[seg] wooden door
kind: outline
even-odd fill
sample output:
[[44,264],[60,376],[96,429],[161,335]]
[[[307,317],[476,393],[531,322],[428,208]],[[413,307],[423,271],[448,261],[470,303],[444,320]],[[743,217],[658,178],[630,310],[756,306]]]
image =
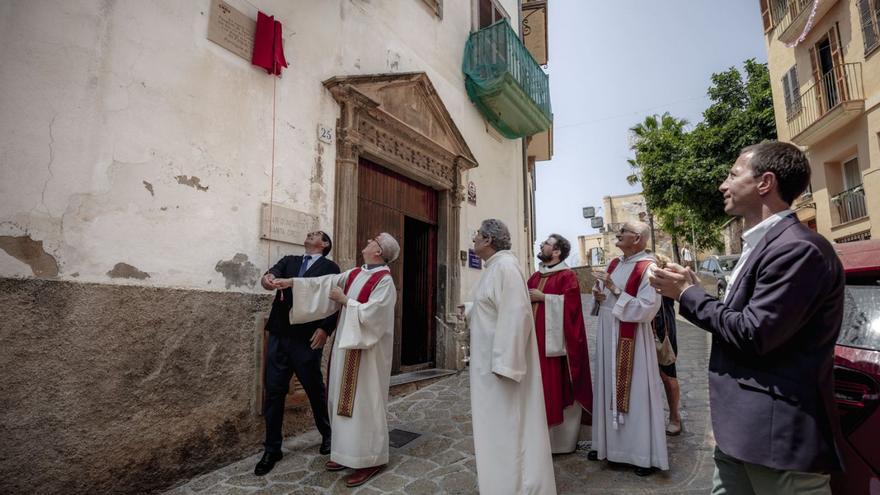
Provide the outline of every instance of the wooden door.
[[[366,241],[381,232],[387,232],[397,239],[401,247],[400,258],[389,267],[397,290],[395,314],[393,373],[434,366],[435,337],[434,306],[436,290],[436,259],[437,193],[431,188],[362,158],[358,172],[358,244],[361,249]],[[358,254],[358,263],[363,263],[362,255]]]

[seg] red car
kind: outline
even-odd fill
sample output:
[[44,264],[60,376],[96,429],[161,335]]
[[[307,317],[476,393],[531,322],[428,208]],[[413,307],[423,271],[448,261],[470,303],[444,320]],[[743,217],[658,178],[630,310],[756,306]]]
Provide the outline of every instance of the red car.
[[838,440],[846,471],[832,475],[832,489],[835,494],[860,494],[880,495],[880,395],[880,313],[880,239],[840,244],[835,246],[846,273],[846,286],[843,325],[835,350],[835,393],[843,437]]

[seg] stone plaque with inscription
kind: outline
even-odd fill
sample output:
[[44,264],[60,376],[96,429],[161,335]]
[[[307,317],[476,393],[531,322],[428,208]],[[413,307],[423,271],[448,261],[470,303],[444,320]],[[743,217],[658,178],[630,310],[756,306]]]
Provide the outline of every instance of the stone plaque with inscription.
[[261,239],[265,239],[294,244],[302,245],[307,234],[318,229],[319,220],[317,216],[275,204],[271,208],[271,223],[270,219],[270,209],[269,204],[263,202],[261,220]]
[[256,21],[231,6],[222,0],[213,0],[210,13],[207,38],[249,62],[252,58],[255,33],[256,29]]

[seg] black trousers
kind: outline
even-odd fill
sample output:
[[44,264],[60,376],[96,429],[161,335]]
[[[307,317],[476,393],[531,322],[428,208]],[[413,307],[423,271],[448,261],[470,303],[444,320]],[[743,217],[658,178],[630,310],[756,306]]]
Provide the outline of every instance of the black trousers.
[[282,431],[285,401],[291,379],[294,373],[304,388],[310,403],[316,426],[322,436],[329,437],[331,433],[326,392],[321,370],[322,349],[312,350],[308,340],[301,337],[281,336],[270,332],[267,352],[265,381],[266,385],[266,393],[263,411],[266,423],[265,452],[280,452],[283,438]]

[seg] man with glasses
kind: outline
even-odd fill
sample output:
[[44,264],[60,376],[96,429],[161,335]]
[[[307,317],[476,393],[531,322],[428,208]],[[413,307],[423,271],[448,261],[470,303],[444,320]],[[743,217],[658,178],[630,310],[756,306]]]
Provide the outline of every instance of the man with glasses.
[[475,253],[485,262],[485,269],[472,294],[473,302],[466,304],[466,315],[470,331],[470,381],[473,434],[479,489],[480,494],[556,494],[556,489],[543,395],[538,348],[526,284],[517,259],[511,251],[511,237],[507,226],[497,218],[483,221],[473,240]]
[[552,453],[571,453],[576,449],[583,412],[589,419],[592,412],[592,390],[586,330],[584,325],[580,286],[575,274],[564,261],[570,253],[571,243],[560,234],[551,234],[540,246],[537,256],[540,261],[538,269],[527,281],[534,319],[544,396]]
[[305,254],[301,256],[285,256],[263,275],[261,283],[264,289],[277,291],[266,328],[269,332],[266,360],[264,413],[266,433],[263,456],[254,469],[255,475],[266,475],[282,457],[281,447],[283,436],[282,429],[286,397],[292,376],[296,374],[308,397],[316,426],[322,436],[322,441],[319,450],[321,454],[329,454],[331,441],[331,427],[327,409],[327,397],[321,370],[322,350],[328,337],[336,327],[338,314],[334,313],[308,322],[293,324],[289,321],[292,297],[290,288],[279,288],[275,283],[276,279],[295,277],[313,277],[340,273],[338,265],[325,257],[332,249],[332,240],[323,230],[308,233],[304,242]]
[[663,408],[664,401],[651,323],[660,308],[661,298],[649,284],[648,278],[655,265],[654,259],[645,251],[650,230],[643,222],[626,222],[618,232],[616,245],[624,254],[610,261],[607,271],[594,271],[598,281],[592,295],[599,304],[596,357],[596,373],[592,430],[592,450],[587,454],[590,461],[603,459],[635,466],[635,473],[640,476],[650,475],[654,468],[669,470]]
[[394,319],[396,291],[388,264],[396,260],[400,252],[399,243],[387,232],[366,241],[362,254],[365,264],[340,274],[313,278],[291,278],[275,281],[279,287],[292,287],[291,321],[298,322],[324,318],[340,310],[339,327],[331,355],[328,403],[333,432],[330,460],[324,465],[328,471],[355,469],[345,479],[346,487],[363,485],[382,470],[389,461],[389,437],[386,416],[393,352]]

